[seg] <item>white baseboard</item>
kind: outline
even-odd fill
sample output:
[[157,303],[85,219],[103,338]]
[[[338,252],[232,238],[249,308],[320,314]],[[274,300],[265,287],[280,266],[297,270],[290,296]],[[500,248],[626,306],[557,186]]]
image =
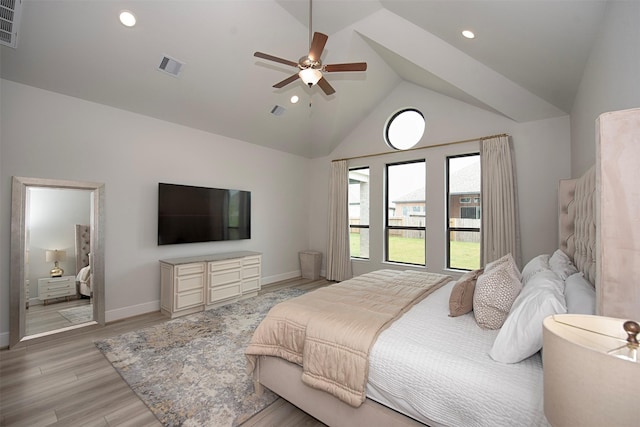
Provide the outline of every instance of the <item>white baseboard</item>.
[[[110,322],[140,315],[152,312],[160,311],[160,300],[150,302],[107,311],[105,314],[105,321]],[[262,285],[266,285],[280,281],[296,278],[301,276],[301,270],[297,270],[291,272],[265,277],[262,278]],[[0,332],[0,348],[8,347],[9,343],[9,332]]]
[[301,270],[297,270],[292,272],[275,275],[274,276],[262,277],[261,282],[262,285],[268,285],[279,281],[291,279],[296,278],[301,276]]
[[150,302],[126,307],[118,309],[106,311],[105,315],[105,319],[106,323],[118,320],[136,316],[152,312],[160,311],[160,300]]

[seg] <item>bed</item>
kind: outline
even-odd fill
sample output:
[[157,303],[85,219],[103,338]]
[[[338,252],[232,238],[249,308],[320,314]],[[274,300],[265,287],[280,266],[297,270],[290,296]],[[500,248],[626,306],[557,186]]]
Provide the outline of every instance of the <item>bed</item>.
[[[372,342],[353,349],[349,336],[353,334],[359,342],[362,324],[333,313],[321,315],[321,321],[297,317],[297,312],[314,311],[313,292],[302,297],[301,303],[288,301],[275,307],[275,318],[269,314],[258,328],[246,352],[258,392],[264,386],[330,426],[414,425],[445,426],[480,426],[497,425],[548,426],[543,410],[542,363],[539,350],[542,342],[542,320],[546,315],[567,312],[568,300],[564,296],[567,280],[577,282],[592,295],[585,308],[584,302],[575,310],[595,310],[595,275],[596,269],[594,192],[595,188],[595,168],[591,168],[582,178],[562,181],[559,187],[559,248],[552,254],[540,254],[519,271],[508,255],[482,270],[465,275],[458,281],[448,280],[398,310],[373,334]],[[473,299],[474,311],[451,316],[453,291],[464,280],[469,281],[473,274],[478,285],[499,270],[502,274],[517,278],[524,286],[518,289],[498,328],[480,322],[481,307],[476,290]],[[405,279],[382,270],[330,286],[349,287],[353,283],[382,280],[378,276],[390,275],[390,281]],[[363,369],[357,363],[345,358],[352,353],[366,353],[365,381],[360,388],[360,378],[350,379],[351,371]],[[312,340],[281,344],[274,331],[279,329],[286,338],[311,334]],[[327,323],[350,332],[337,332],[337,338],[319,328],[319,322]],[[338,348],[337,356],[326,350],[326,346]],[[543,286],[545,292],[531,294],[539,286]],[[316,376],[329,375],[316,382]],[[323,367],[327,358],[330,367]],[[410,278],[420,274],[412,272]]]
[[80,295],[90,298],[92,295],[91,282],[90,259],[91,244],[90,237],[90,225],[75,224],[75,243],[76,265],[76,281]]
[[[302,306],[292,311],[275,312],[277,327],[289,336],[316,334],[310,343],[288,343],[283,351],[280,344],[272,345],[271,328],[267,325],[266,342],[259,329],[270,320],[271,312],[257,330],[247,352],[258,393],[263,385],[330,426],[380,425],[478,426],[497,425],[547,426],[543,408],[542,363],[539,348],[528,342],[512,343],[518,337],[536,335],[537,331],[524,330],[522,318],[519,325],[505,322],[497,328],[480,327],[474,311],[451,317],[452,290],[463,280],[469,280],[469,274],[457,281],[447,279],[426,295],[398,310],[397,314],[380,328],[369,347],[363,398],[359,401],[358,394],[345,393],[344,389],[351,391],[352,383],[343,384],[343,378],[324,378],[318,383],[315,379],[323,369],[329,372],[348,372],[359,369],[353,362],[329,362],[330,368],[314,367],[328,359],[342,360],[350,353],[367,350],[367,345],[354,351],[348,336],[362,327],[349,323],[344,337],[317,335],[317,327],[307,318],[296,318],[295,311],[314,312],[313,302],[301,302]],[[574,275],[592,288],[595,278],[595,254],[593,194],[595,190],[595,171],[593,167],[582,177],[575,180],[562,180],[559,189],[559,249],[552,254],[542,254],[511,275],[526,283],[520,290],[530,288],[529,283],[543,280],[548,291],[543,302],[538,295],[533,315],[538,317],[540,347],[542,340],[542,319],[548,314],[567,312],[564,288],[566,279]],[[347,287],[377,280],[380,274],[389,276],[388,280],[402,280],[402,272],[381,270],[324,288]],[[313,345],[330,340],[331,345],[346,350],[334,355]],[[517,358],[502,356],[496,348],[500,340],[507,354],[516,346]],[[497,267],[489,265],[474,274],[476,282]],[[332,314],[328,314],[329,323],[345,326]],[[312,299],[315,291],[298,298]],[[407,272],[411,277],[429,273]],[[553,304],[547,297],[553,293],[556,297]],[[595,289],[591,306],[595,310]],[[527,311],[522,303],[518,303],[522,311]],[[511,310],[518,304],[512,299]],[[297,327],[304,324],[302,332]]]

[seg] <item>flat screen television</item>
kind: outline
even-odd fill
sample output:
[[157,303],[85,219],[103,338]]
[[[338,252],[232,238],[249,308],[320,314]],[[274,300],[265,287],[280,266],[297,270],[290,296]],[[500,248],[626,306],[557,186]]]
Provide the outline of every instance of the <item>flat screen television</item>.
[[251,193],[247,191],[201,187],[175,184],[159,183],[158,198],[158,245],[166,245],[188,243],[247,239],[251,239]]

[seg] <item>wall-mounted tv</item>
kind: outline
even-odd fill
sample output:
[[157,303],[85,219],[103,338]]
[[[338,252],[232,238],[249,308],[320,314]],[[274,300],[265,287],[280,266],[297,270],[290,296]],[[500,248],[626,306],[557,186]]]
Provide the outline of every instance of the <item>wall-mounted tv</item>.
[[159,183],[158,198],[158,245],[165,245],[200,242],[251,239],[251,193],[247,191],[201,187],[173,184]]

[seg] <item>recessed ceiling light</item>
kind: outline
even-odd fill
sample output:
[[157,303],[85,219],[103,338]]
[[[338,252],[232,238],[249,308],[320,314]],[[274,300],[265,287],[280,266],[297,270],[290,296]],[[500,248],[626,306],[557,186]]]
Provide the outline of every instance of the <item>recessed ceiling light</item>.
[[136,19],[135,15],[131,12],[127,10],[122,10],[119,16],[120,21],[124,26],[129,27],[133,27],[136,23]]
[[463,32],[462,30],[462,35],[466,38],[471,39],[475,38],[475,34],[472,31],[468,30],[464,30]]
[[299,97],[297,95],[293,95],[290,99],[290,102],[294,104],[298,102],[299,101]]

